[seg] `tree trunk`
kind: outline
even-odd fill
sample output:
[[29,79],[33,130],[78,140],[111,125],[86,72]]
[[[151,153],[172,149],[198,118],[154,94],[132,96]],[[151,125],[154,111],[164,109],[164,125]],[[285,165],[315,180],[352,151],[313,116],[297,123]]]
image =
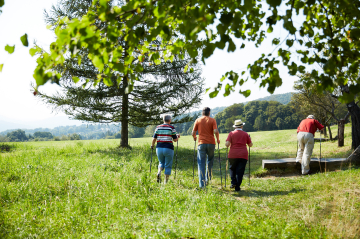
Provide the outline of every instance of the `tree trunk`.
[[326,124],[324,124],[324,130],[323,131],[324,137],[328,137],[327,136]]
[[122,105],[121,124],[121,134],[120,147],[128,147],[128,125],[129,121],[128,116],[129,107],[128,94],[125,93],[126,89],[127,85],[128,86],[127,78],[125,75],[123,78],[123,88],[122,93],[123,91],[122,101]]
[[343,119],[339,121],[338,124],[338,146],[340,147],[344,146],[344,131],[345,119],[344,121]]
[[332,134],[331,129],[329,124],[327,124],[328,129],[329,133],[330,140],[332,140]]
[[351,116],[352,128],[352,149],[355,149],[359,147],[360,145],[360,107],[353,101],[346,105]]
[[[352,149],[356,149],[360,144],[360,109],[356,102],[354,101],[351,102],[347,104],[346,104],[348,111],[348,112],[351,116],[352,126]],[[349,89],[348,85],[345,85],[341,86],[341,91],[343,94],[347,94],[349,93]]]

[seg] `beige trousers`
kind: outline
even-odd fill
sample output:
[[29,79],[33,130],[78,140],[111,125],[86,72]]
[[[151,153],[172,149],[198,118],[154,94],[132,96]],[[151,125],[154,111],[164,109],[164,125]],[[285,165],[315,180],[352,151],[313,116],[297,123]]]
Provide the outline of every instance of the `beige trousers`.
[[314,136],[312,133],[306,132],[300,132],[297,134],[298,144],[298,150],[297,154],[296,161],[301,163],[302,174],[307,174],[310,170],[310,161],[314,146]]

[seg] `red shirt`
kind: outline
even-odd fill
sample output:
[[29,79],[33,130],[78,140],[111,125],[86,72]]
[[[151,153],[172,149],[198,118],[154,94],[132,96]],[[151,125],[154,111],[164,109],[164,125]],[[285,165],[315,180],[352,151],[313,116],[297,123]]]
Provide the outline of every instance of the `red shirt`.
[[325,127],[324,126],[320,124],[317,120],[308,118],[303,120],[302,120],[298,128],[297,129],[297,133],[302,132],[308,132],[313,134],[315,133],[317,129],[321,130]]
[[230,132],[226,140],[230,142],[231,143],[230,150],[228,156],[228,158],[241,158],[249,160],[248,159],[248,154],[247,145],[251,144],[251,139],[249,135],[244,131],[235,129],[234,131]]
[[194,126],[193,131],[199,131],[199,145],[202,144],[214,144],[215,146],[214,129],[218,129],[217,128],[216,120],[208,116],[202,116],[196,120]]

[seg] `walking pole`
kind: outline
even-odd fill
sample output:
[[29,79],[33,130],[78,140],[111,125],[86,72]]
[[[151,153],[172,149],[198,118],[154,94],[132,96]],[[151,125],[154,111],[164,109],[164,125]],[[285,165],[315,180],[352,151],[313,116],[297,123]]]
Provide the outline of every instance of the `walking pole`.
[[[250,145],[249,147],[249,187],[250,185]],[[250,138],[250,133],[249,136]]]
[[226,187],[227,176],[228,164],[228,147],[226,147],[226,163],[225,178],[225,189]]
[[219,167],[221,178],[221,189],[222,187],[222,177],[221,164],[220,155],[219,144],[218,142],[218,147],[219,157],[219,161],[220,169]]
[[174,179],[176,179],[176,174],[177,162],[177,158],[178,144],[178,140],[177,143],[176,154],[175,167],[175,175]]
[[195,160],[195,155],[196,157],[195,152],[196,144],[196,140],[194,140],[194,152],[193,165],[193,181],[194,179],[194,174]]
[[150,169],[150,173],[151,173],[152,159],[153,152],[153,148],[151,148],[151,156]]
[[322,173],[321,164],[321,131],[319,131],[320,133],[320,170]]

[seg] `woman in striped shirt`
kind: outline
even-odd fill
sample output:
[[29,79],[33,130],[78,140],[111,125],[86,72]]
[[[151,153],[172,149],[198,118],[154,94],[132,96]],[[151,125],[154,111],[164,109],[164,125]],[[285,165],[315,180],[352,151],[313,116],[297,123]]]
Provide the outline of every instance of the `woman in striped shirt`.
[[157,177],[157,182],[161,182],[161,171],[165,168],[165,182],[167,182],[171,173],[172,166],[174,153],[174,147],[173,142],[177,142],[181,135],[176,134],[176,130],[174,126],[170,125],[171,121],[171,116],[166,114],[163,118],[164,123],[157,126],[154,134],[152,142],[151,149],[153,149],[156,141],[157,143],[156,148],[156,152],[158,157],[159,163]]

